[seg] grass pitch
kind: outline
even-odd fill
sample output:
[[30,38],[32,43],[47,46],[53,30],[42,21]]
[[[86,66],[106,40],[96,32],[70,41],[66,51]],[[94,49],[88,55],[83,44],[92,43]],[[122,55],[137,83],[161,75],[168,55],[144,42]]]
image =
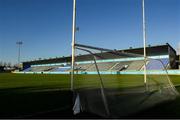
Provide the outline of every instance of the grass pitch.
[[[70,85],[69,76],[65,75],[42,75],[20,74],[0,74],[0,118],[23,118],[30,117],[33,115],[39,114],[43,114],[49,111],[56,111],[58,110],[63,111],[67,109],[71,109],[72,107],[72,96],[70,91],[69,90]],[[65,113],[58,113],[63,117],[69,116],[66,114],[70,114],[69,111],[65,111]]]
[[[0,76],[0,118],[39,118],[37,117],[44,118],[73,118],[76,117],[72,115],[72,94],[70,91],[70,75],[56,75],[34,74],[12,74],[2,73]],[[169,117],[180,118],[180,99],[179,97],[172,102],[164,103],[158,105],[150,109],[144,111],[131,117],[139,118],[143,117],[147,118],[156,117],[164,118],[165,117]],[[135,86],[141,84],[143,76],[137,75],[115,75],[115,77],[119,79],[123,79],[123,81],[117,83],[117,81],[115,82],[108,81],[108,79],[113,79],[111,75],[103,75],[103,79],[106,79],[104,84],[110,87],[115,87],[119,88]],[[94,87],[97,83],[90,80],[95,80],[97,76],[91,75],[89,79],[85,79],[88,84],[83,83],[85,76],[81,75],[75,82],[75,88],[82,87]],[[177,87],[180,83],[180,76],[169,76],[174,84],[177,85],[176,89],[180,92],[180,87]]]

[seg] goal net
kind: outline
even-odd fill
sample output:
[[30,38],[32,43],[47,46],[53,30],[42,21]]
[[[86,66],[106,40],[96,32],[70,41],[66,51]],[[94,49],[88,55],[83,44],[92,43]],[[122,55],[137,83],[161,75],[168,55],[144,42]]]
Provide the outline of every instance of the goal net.
[[175,99],[178,93],[172,83],[167,71],[168,65],[168,59],[159,57],[159,58],[148,57],[145,59],[142,55],[115,50],[112,50],[84,45],[76,44],[75,47],[76,51],[73,83],[74,93],[75,91],[74,107],[73,109],[75,114],[80,112],[88,112],[99,115],[105,117],[118,117],[133,114],[139,111],[153,106],[159,103],[166,101]]

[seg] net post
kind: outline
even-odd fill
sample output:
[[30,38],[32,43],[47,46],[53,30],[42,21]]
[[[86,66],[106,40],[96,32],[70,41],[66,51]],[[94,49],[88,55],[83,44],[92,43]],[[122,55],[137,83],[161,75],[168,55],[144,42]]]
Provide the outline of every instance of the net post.
[[73,17],[72,32],[72,53],[71,68],[71,88],[72,92],[74,88],[74,72],[75,58],[75,34],[76,30],[75,32],[76,26],[76,0],[73,0]]

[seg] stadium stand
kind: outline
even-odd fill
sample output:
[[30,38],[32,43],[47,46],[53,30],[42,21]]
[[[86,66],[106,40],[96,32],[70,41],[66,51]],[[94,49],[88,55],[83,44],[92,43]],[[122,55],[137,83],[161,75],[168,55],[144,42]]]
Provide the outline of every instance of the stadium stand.
[[[129,58],[126,56],[121,56],[110,54],[109,52],[105,52],[103,53],[96,53],[96,55],[100,57],[101,58],[103,58],[97,62],[98,67],[100,71],[127,71],[136,70],[134,71],[142,70],[144,62],[143,58],[139,59],[140,58]],[[154,60],[149,60],[147,63],[147,69],[150,70],[164,69],[164,66],[169,69],[177,69],[179,64],[175,64],[176,58],[177,58],[176,53],[176,52],[168,43],[164,45],[151,46],[147,47],[147,55],[148,57],[152,57],[154,59],[158,59],[158,61]],[[72,56],[67,56],[69,57],[54,58],[41,60],[37,60],[33,61],[23,62],[23,72],[57,72],[70,71],[71,57]],[[93,63],[93,59],[92,55],[88,54],[83,54],[85,55],[80,55],[76,56],[76,62],[75,69],[78,71],[96,71],[96,67]],[[132,49],[118,50],[116,51],[122,52],[133,53],[141,55],[143,55],[143,48],[133,48],[135,49],[130,48]],[[160,59],[164,65],[160,64]]]

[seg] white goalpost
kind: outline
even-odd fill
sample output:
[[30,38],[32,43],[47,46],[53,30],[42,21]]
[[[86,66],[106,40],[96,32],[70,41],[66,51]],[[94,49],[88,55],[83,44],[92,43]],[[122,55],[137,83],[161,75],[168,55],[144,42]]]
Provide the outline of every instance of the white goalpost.
[[71,89],[73,92],[74,87],[73,89],[74,85],[74,72],[75,58],[75,40],[76,34],[75,36],[76,32],[76,0],[73,0],[73,17],[72,32],[72,55],[71,70]]
[[[74,114],[78,114],[82,111],[93,113],[105,117],[117,117],[126,115],[131,114],[149,107],[161,102],[174,99],[178,94],[170,79],[166,68],[163,63],[160,59],[153,59],[147,56],[146,44],[147,40],[146,31],[145,1],[146,0],[142,0],[142,23],[143,41],[143,45],[142,54],[133,53],[124,51],[114,50],[103,48],[80,44],[76,42],[76,0],[73,0],[73,10],[72,33],[72,49],[71,72],[71,89],[74,94],[73,105]],[[161,66],[161,70],[166,73],[162,75],[155,76],[149,72],[151,66],[148,66],[150,62],[157,64]],[[86,53],[80,56],[75,56],[80,51]],[[129,74],[124,76],[122,74],[124,71]],[[131,72],[130,74],[127,72]],[[133,77],[132,72],[134,75]]]
[[[71,68],[72,66],[71,73],[71,90],[73,90],[73,86],[74,72],[75,55],[75,45],[76,29],[76,0],[73,0],[73,17],[72,32],[72,64]],[[145,10],[145,2],[146,1],[142,0],[142,7],[143,23],[143,39],[144,55],[144,63],[145,61],[144,68],[144,82],[146,89],[147,90],[148,90],[147,79],[147,74],[146,70],[147,72],[146,65],[147,60],[146,51],[146,40],[147,42],[146,37],[146,23],[145,19],[146,21]]]
[[144,67],[144,82],[146,89],[147,90],[148,90],[147,79],[147,73],[146,64],[147,60],[146,51],[146,23],[145,19],[146,21],[145,10],[145,2],[146,1],[142,0],[142,8],[143,22],[143,36],[144,50],[144,64],[145,62]]

